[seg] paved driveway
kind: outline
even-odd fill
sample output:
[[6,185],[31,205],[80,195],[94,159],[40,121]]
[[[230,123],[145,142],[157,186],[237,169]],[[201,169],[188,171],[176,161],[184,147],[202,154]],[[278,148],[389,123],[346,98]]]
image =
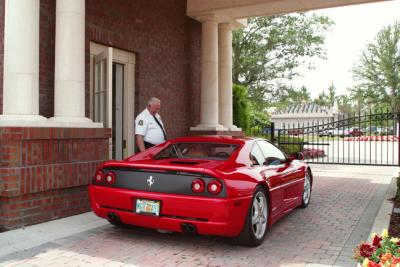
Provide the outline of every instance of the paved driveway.
[[[187,236],[179,234],[164,234],[153,231],[132,228],[118,229],[107,224],[96,228],[49,242],[25,251],[16,252],[0,258],[0,266],[303,266],[310,264],[353,266],[352,251],[355,245],[367,238],[376,215],[382,202],[395,168],[382,167],[314,165],[315,181],[311,203],[308,208],[296,210],[271,227],[263,244],[256,248],[239,247],[228,245],[223,238],[200,236]],[[71,225],[64,225],[68,229]]]

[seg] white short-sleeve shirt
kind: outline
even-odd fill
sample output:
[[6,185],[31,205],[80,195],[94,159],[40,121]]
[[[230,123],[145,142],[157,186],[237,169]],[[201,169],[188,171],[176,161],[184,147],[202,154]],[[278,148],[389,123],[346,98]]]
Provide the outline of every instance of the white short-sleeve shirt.
[[[146,107],[136,118],[135,121],[135,134],[144,136],[144,141],[155,145],[162,143],[166,141],[162,130],[151,114]],[[158,120],[164,128],[161,118],[159,114],[154,115],[156,116]]]

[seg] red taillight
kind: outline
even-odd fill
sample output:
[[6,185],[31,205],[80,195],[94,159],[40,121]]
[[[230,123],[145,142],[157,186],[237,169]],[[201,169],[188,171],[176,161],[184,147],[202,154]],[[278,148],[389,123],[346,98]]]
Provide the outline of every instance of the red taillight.
[[104,181],[104,173],[102,171],[98,171],[95,176],[94,179],[96,183],[103,183]]
[[105,177],[105,182],[108,184],[113,184],[115,181],[116,177],[114,172],[111,171],[107,173]]
[[220,182],[217,180],[211,180],[213,181],[209,182],[207,188],[209,192],[210,193],[214,195],[215,195],[219,194],[222,190],[222,186],[221,182]]
[[196,179],[192,181],[191,188],[193,192],[198,194],[203,192],[205,188],[205,184],[203,180],[201,179]]

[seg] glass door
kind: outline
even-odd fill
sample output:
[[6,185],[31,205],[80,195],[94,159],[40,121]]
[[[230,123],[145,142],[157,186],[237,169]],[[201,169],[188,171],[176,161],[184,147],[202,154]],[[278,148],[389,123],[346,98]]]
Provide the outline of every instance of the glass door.
[[103,126],[112,130],[112,137],[109,141],[109,157],[113,159],[122,159],[134,153],[134,103],[135,93],[134,89],[135,57],[134,53],[106,46],[98,43],[90,42],[90,113],[90,117],[93,121],[103,123]]
[[123,150],[126,145],[123,139],[123,123],[124,119],[123,112],[124,108],[123,104],[124,92],[124,66],[125,65],[113,62],[113,75],[112,98],[113,99],[112,108],[112,157],[119,160],[123,158]]
[[[93,94],[94,102],[93,109],[94,107],[93,115],[93,119],[95,122],[99,122],[103,123],[104,127],[111,128],[112,126],[112,100],[113,102],[112,93],[112,76],[113,72],[112,63],[112,49],[113,48],[109,47],[102,52],[94,56],[93,61],[93,65],[94,71],[93,75],[94,85],[94,90]],[[112,148],[113,146],[112,137],[109,142],[109,152],[110,158],[113,158]]]

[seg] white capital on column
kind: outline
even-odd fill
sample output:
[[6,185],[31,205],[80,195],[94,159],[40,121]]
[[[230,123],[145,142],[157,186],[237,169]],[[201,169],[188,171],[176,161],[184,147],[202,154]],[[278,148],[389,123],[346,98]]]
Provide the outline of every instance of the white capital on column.
[[3,115],[0,116],[0,125],[4,126],[11,125],[24,125],[25,122],[46,121],[44,117],[38,115],[39,113],[39,20],[40,0],[28,0],[24,1],[6,0],[5,5],[4,48],[4,66],[3,89]]
[[218,117],[218,24],[216,20],[212,15],[208,17],[205,17],[202,23],[201,57],[201,91],[200,124],[195,127],[192,127],[191,130],[226,130],[223,126],[218,123],[219,118]]
[[233,125],[233,117],[232,94],[232,29],[230,23],[223,23],[219,25],[218,47],[219,57],[219,123],[231,130],[241,130]]
[[54,100],[55,104],[54,111],[54,118],[51,120],[69,122],[82,122],[90,123],[91,119],[85,118],[85,0],[57,0],[56,5],[56,20],[55,65],[55,95]]

